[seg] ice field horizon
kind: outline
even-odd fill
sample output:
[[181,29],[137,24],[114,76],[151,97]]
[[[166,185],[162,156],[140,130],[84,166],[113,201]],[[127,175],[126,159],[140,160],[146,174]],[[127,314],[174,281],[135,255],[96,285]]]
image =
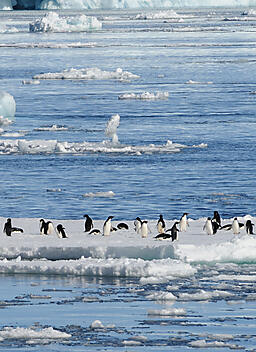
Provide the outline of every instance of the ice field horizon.
[[[195,8],[187,7],[192,2],[167,0],[161,2],[161,9],[155,9],[156,2],[126,1],[73,1],[77,8],[70,8],[70,1],[4,1],[0,13],[0,157],[1,169],[0,236],[0,265],[1,295],[0,351],[110,351],[151,352],[188,351],[255,351],[255,299],[256,230],[255,195],[255,62],[256,4],[252,1],[227,1],[218,7],[209,2],[193,1]],[[214,235],[212,218],[215,211],[220,213],[221,225]],[[85,213],[93,219],[93,226],[87,231],[85,227]],[[161,227],[156,226],[161,213],[165,222],[164,234],[160,235]],[[143,221],[133,224],[137,216]]]

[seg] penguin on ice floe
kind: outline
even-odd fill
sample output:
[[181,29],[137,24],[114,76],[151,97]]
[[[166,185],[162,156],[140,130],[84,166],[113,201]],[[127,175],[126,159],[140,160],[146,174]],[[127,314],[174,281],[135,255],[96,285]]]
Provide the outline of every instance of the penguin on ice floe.
[[62,224],[58,224],[56,228],[56,232],[58,236],[58,237],[63,238],[68,238],[68,236],[66,234],[65,229]]
[[212,235],[216,233],[217,230],[215,226],[216,224],[216,222],[212,221],[211,217],[208,217],[203,227],[203,229],[208,235]]
[[89,235],[96,235],[101,234],[101,231],[98,229],[92,229],[89,233]]
[[148,237],[148,224],[147,226],[148,221],[144,220],[143,222],[142,220],[141,227],[141,237],[144,238]]
[[219,211],[214,211],[214,216],[213,214],[212,222],[217,224],[218,225],[217,228],[221,227],[221,218],[218,212]]
[[184,233],[187,229],[188,223],[187,215],[190,214],[185,212],[180,219],[179,223],[180,231],[184,231]]
[[117,229],[123,229],[128,230],[129,228],[129,226],[127,224],[122,222],[123,223],[119,223],[117,226]]
[[92,230],[93,228],[93,221],[89,215],[85,214],[86,215],[82,216],[86,218],[85,223],[85,231],[83,232],[88,232]]
[[250,221],[252,220],[247,220],[246,223],[246,233],[249,234],[253,234],[251,235],[255,234],[253,232],[253,228],[254,224]]
[[135,221],[134,222],[135,230],[137,234],[140,234],[142,222],[143,221],[139,218],[141,217],[136,217]]
[[40,219],[40,234],[43,235],[48,235],[52,234],[54,230],[53,223],[50,221],[45,222],[45,220],[44,219]]
[[[178,240],[178,236],[179,228],[178,230],[177,226],[179,223],[180,222],[175,222],[172,227],[171,229],[166,230],[166,232],[165,233],[161,233],[156,236],[156,237],[154,238],[163,240],[168,239],[172,239],[172,241]],[[169,231],[172,233],[167,233]]]
[[12,227],[11,219],[9,218],[8,218],[4,226],[3,232],[8,236],[11,236],[12,232],[19,232],[23,233],[23,229],[15,227]]
[[113,216],[109,216],[105,222],[104,221],[103,230],[103,236],[109,236],[111,231],[112,225],[111,226],[111,221],[113,218]]
[[222,230],[222,229],[227,231],[232,230],[234,234],[239,234],[240,232],[240,228],[241,230],[244,226],[244,224],[239,222],[236,216],[233,220],[232,224],[227,224],[223,226],[222,225],[220,229]]
[[159,219],[157,223],[157,229],[159,234],[161,234],[165,232],[165,222],[163,218],[163,215],[161,215],[160,214]]

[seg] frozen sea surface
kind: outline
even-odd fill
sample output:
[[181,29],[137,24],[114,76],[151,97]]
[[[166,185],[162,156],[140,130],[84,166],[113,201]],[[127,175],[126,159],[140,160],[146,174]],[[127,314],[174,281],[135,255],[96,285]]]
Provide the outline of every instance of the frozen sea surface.
[[[244,221],[247,214],[255,220],[255,32],[256,18],[254,9],[218,9],[214,8],[161,13],[157,11],[57,11],[64,23],[79,23],[81,14],[96,17],[101,25],[93,31],[56,31],[56,26],[45,32],[29,32],[30,24],[42,21],[45,11],[0,11],[0,90],[12,94],[16,103],[15,121],[4,128],[0,135],[1,199],[0,205],[1,227],[8,216],[14,219],[14,225],[24,227],[24,233],[8,238],[1,234],[1,300],[0,351],[58,351],[126,350],[133,351],[173,351],[196,350],[227,351],[235,349],[255,351],[255,238],[242,233],[237,238],[221,230],[213,240],[202,231],[203,221],[216,209],[227,222],[237,216]],[[153,241],[154,230],[144,244],[139,246],[133,232],[129,236],[116,234],[110,237],[110,244],[103,248],[97,243],[93,247],[72,225],[87,213],[102,225],[107,216],[113,215],[115,221],[132,221],[138,216],[155,224],[160,212],[171,223],[186,211],[198,226],[189,228],[184,244],[181,238],[175,245]],[[38,219],[43,218],[63,221],[70,236],[64,244],[56,239],[38,236]],[[106,127],[113,117],[114,129],[106,134]],[[123,245],[116,246],[116,237]],[[129,251],[124,247],[129,242]]]

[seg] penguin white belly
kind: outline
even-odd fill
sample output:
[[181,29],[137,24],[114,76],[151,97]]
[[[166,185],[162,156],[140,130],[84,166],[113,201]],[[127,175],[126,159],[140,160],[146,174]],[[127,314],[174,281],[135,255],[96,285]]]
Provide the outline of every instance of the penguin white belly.
[[141,236],[142,238],[146,238],[148,235],[148,228],[146,223],[143,223],[141,227]]
[[109,236],[110,235],[111,225],[110,221],[109,221],[104,225],[103,232],[104,237],[105,236]]

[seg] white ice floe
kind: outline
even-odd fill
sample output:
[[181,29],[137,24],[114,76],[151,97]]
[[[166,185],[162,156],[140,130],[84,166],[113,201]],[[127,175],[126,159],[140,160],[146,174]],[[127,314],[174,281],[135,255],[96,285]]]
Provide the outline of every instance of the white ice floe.
[[90,192],[83,194],[83,197],[93,198],[97,197],[104,198],[108,198],[116,196],[114,195],[116,194],[112,191],[108,191],[104,192]]
[[181,16],[178,14],[173,10],[164,10],[166,11],[150,12],[140,13],[135,16],[134,19],[139,20],[148,20],[167,19],[181,19]]
[[88,31],[99,30],[102,28],[102,24],[96,17],[92,16],[88,16],[84,15],[68,17],[59,16],[56,12],[49,12],[42,17],[38,19],[33,23],[29,23],[29,28],[30,32],[84,32]]
[[185,316],[186,314],[186,310],[181,308],[174,308],[172,309],[168,309],[154,310],[150,310],[148,311],[148,315],[166,316]]
[[71,335],[60,331],[55,329],[51,327],[40,329],[36,329],[17,327],[18,328],[8,327],[3,328],[5,329],[0,330],[0,337],[3,339],[32,339],[30,338],[37,339],[51,339],[56,340],[63,339],[67,339],[71,337]]
[[178,298],[170,292],[155,292],[148,295],[147,294],[147,299],[151,300],[166,301],[174,301]]
[[183,293],[179,294],[179,300],[184,301],[206,301],[215,298],[224,298],[231,297],[232,295],[232,293],[226,291],[222,291],[216,290],[209,292],[203,291],[205,290],[200,290],[199,292],[195,293]]
[[73,79],[82,80],[107,80],[112,79],[122,81],[127,81],[140,78],[140,76],[127,71],[125,71],[121,68],[117,68],[116,71],[110,72],[112,71],[106,71],[96,67],[91,68],[77,69],[74,68],[68,69],[61,72],[51,73],[52,72],[39,74],[33,76],[33,79],[44,79],[48,80],[55,79],[53,80],[64,79],[68,79],[75,80]]
[[235,350],[239,349],[245,349],[233,344],[232,344],[220,341],[210,341],[202,340],[199,340],[195,341],[189,342],[189,344],[191,347],[198,348],[227,348]]
[[[223,274],[221,266],[214,276],[215,281],[224,281],[255,282],[255,273],[243,275],[237,273],[236,263],[256,263],[256,236],[246,234],[243,229],[239,235],[235,235],[230,231],[219,230],[215,236],[206,235],[203,230],[204,218],[196,220],[190,220],[190,225],[188,231],[180,234],[178,241],[157,241],[154,233],[149,234],[147,238],[142,238],[134,231],[133,222],[124,220],[130,228],[125,233],[121,230],[113,231],[108,238],[101,235],[84,234],[84,220],[52,220],[55,227],[60,223],[66,228],[70,238],[61,239],[55,234],[45,236],[39,235],[39,219],[12,219],[15,226],[23,228],[24,232],[13,233],[11,237],[0,235],[0,274],[16,274],[21,273],[57,275],[91,276],[100,277],[131,277],[138,278],[141,284],[156,283],[166,283],[179,278],[191,277],[196,274],[200,267],[199,263],[232,263],[233,267],[229,264],[231,273]],[[175,302],[175,297],[180,301],[201,301],[226,299],[232,299],[232,292],[227,292],[225,287],[208,292],[202,289],[190,294],[175,292],[175,296],[171,291],[176,287],[169,284],[168,291],[157,294],[151,293],[149,299],[154,300],[160,299],[169,303]],[[104,220],[94,220],[94,228],[102,230]],[[149,226],[153,229],[156,225],[156,220],[149,220]],[[4,228],[5,218],[0,218],[0,228]],[[113,218],[112,223],[115,228],[117,223]],[[165,220],[171,225],[175,220]],[[244,222],[244,217],[238,220]]]
[[63,126],[59,126],[55,124],[54,125],[47,127],[39,127],[34,129],[34,131],[54,131],[52,132],[59,131],[64,131],[68,130],[68,128]]
[[13,121],[15,116],[16,108],[16,104],[15,100],[13,96],[7,92],[0,90],[0,125],[7,125]]
[[22,80],[22,84],[25,85],[39,85],[40,84],[40,80]]
[[203,82],[191,80],[189,80],[185,83],[189,84],[194,85],[192,84],[197,85],[203,84],[202,85],[208,84],[212,84],[214,83],[210,81],[206,82]]
[[[18,139],[14,140],[8,139],[0,139],[0,154],[73,154],[101,153],[106,154],[123,154],[142,155],[140,154],[175,153],[179,152],[185,148],[189,148],[189,146],[169,141],[165,144],[155,145],[157,144],[141,145],[129,145],[107,141],[97,143],[91,142],[71,143],[73,142],[59,142],[56,140],[34,140]],[[190,146],[193,148],[204,148],[208,146],[204,144]]]
[[167,92],[160,92],[152,93],[148,92],[145,92],[141,93],[126,93],[119,95],[118,99],[123,100],[129,100],[127,99],[136,100],[157,100],[168,99],[169,95],[169,93]]

